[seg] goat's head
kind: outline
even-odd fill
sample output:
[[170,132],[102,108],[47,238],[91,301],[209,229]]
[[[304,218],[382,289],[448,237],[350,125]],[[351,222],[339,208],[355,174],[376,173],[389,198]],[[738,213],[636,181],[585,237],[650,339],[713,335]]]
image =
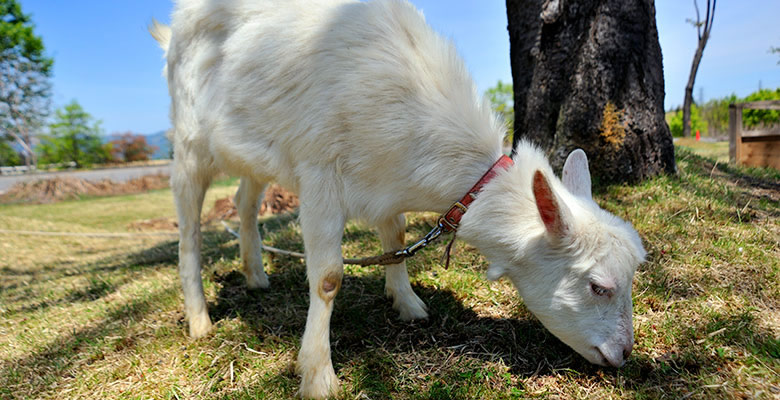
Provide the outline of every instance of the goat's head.
[[[548,330],[592,363],[603,365],[622,366],[631,351],[633,343],[631,282],[637,266],[644,260],[645,252],[638,234],[630,224],[598,207],[591,197],[591,185],[587,159],[582,149],[569,155],[563,170],[563,183],[553,176],[546,161],[536,149],[517,154],[521,157],[538,158],[546,168],[522,170],[526,160],[518,159],[518,167],[507,172],[494,187],[486,188],[484,203],[470,209],[461,225],[461,231],[465,227],[472,243],[484,253],[491,263],[488,272],[488,279],[508,278],[514,283],[529,310],[534,313]],[[518,186],[531,186],[521,191]],[[497,235],[497,227],[504,231]]]

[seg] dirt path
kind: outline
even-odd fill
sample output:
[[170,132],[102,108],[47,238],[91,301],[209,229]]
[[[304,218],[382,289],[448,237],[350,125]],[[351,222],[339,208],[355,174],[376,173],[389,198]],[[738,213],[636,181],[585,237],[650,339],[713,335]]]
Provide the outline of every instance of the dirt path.
[[170,175],[170,165],[163,165],[117,168],[76,171],[51,172],[21,175],[4,176],[0,176],[0,195],[19,182],[26,182],[44,179],[61,178],[65,178],[84,179],[90,181],[100,181],[105,179],[109,179],[116,182],[123,182],[144,176],[161,174]]

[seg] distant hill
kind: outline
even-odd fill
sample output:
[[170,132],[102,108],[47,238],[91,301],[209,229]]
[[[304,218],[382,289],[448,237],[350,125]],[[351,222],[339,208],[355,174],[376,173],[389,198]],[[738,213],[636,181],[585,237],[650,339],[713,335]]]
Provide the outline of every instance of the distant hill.
[[168,140],[165,135],[167,131],[163,130],[152,134],[146,135],[147,144],[154,146],[158,148],[152,156],[152,159],[167,159],[171,158],[171,146]]

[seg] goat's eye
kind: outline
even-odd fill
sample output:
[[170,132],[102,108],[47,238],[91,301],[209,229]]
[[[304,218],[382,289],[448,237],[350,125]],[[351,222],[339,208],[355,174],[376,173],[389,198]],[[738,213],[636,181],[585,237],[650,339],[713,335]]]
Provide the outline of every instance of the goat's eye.
[[610,294],[610,290],[595,283],[591,283],[591,289],[593,293],[599,296],[603,296],[608,295]]

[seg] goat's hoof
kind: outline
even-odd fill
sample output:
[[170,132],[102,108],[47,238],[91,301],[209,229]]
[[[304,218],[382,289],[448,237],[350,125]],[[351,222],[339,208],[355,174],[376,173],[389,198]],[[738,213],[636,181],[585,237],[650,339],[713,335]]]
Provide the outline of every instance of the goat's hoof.
[[393,293],[392,295],[393,299],[393,309],[399,312],[399,316],[401,320],[408,321],[418,319],[428,319],[427,306],[412,290],[401,295]]
[[250,289],[266,289],[270,287],[270,283],[267,274],[264,272],[260,272],[262,273],[245,274],[247,281],[247,287]]
[[324,367],[311,372],[303,372],[301,384],[298,394],[299,397],[306,399],[312,398],[315,399],[325,399],[336,394],[339,387],[339,382],[331,363]]
[[209,317],[207,313],[202,313],[202,314],[194,316],[189,319],[189,334],[191,338],[196,339],[206,336],[212,328],[212,324]]

